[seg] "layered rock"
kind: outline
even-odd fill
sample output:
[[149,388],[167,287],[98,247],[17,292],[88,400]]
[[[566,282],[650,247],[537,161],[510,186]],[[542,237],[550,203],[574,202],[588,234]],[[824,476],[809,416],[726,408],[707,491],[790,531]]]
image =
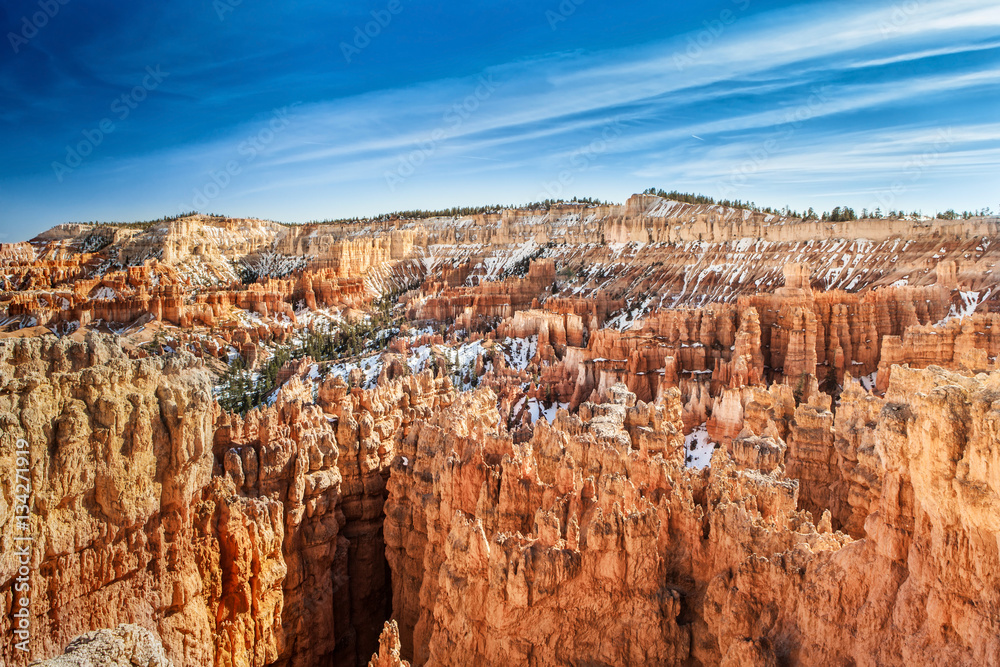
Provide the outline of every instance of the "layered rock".
[[368,655],[362,652],[377,644],[383,624],[391,609],[389,577],[383,537],[384,504],[389,467],[398,457],[398,442],[407,435],[414,425],[450,404],[454,394],[449,381],[443,378],[435,379],[429,374],[403,377],[368,392],[349,390],[340,378],[329,381],[319,388],[319,404],[334,428],[339,449],[339,468],[342,478],[342,499],[340,503],[346,523],[343,533],[346,543],[345,595],[349,603],[351,636],[337,640],[340,645],[350,647],[349,658],[360,660]]
[[436,293],[435,284],[424,282],[424,292],[433,295],[408,303],[407,317],[412,320],[435,320],[449,322],[461,318],[467,327],[484,318],[510,318],[518,311],[529,309],[540,299],[547,297],[555,280],[555,264],[550,260],[529,261],[526,275],[522,277],[510,277],[500,281],[483,282],[473,287],[464,286],[448,287]]
[[864,426],[876,443],[875,474],[880,486],[872,488],[871,512],[864,521],[865,538],[840,551],[819,553],[796,551],[775,559],[754,558],[714,581],[707,598],[723,613],[709,626],[720,633],[720,645],[741,648],[746,641],[767,642],[776,656],[801,664],[836,661],[860,664],[993,664],[998,654],[996,562],[996,446],[994,394],[998,376],[969,378],[934,369],[920,372],[897,369],[884,401],[876,422]]
[[1000,316],[994,313],[979,313],[960,319],[952,319],[938,326],[926,326],[914,325],[906,328],[900,336],[886,336],[878,367],[877,388],[884,392],[890,383],[893,366],[905,364],[912,367],[922,368],[932,365],[975,372],[995,370],[1000,349]]
[[[816,664],[827,661],[861,664],[990,664],[997,652],[996,518],[994,395],[1000,376],[969,378],[934,369],[919,372],[898,370],[886,398],[864,398],[881,406],[875,423],[837,422],[871,432],[878,452],[870,469],[878,483],[868,485],[869,508],[859,540],[832,531],[830,511],[814,516],[797,510],[800,485],[784,476],[781,444],[772,437],[741,436],[732,445],[739,468],[719,449],[708,474],[692,474],[638,440],[668,441],[680,426],[680,408],[676,394],[661,407],[665,421],[630,430],[633,415],[652,414],[620,385],[611,404],[584,404],[579,418],[563,414],[550,428],[540,425],[531,441],[520,446],[495,428],[491,395],[468,395],[404,441],[390,481],[386,525],[387,552],[394,576],[394,617],[399,621],[403,655],[413,655],[414,664],[506,664],[510,660],[559,665],[590,659],[614,665],[699,660],[703,664]],[[854,453],[853,472],[859,467],[859,448],[836,447]]]
[[395,621],[387,621],[380,636],[378,653],[372,656],[367,667],[410,667],[410,662],[400,659],[400,654],[401,650],[399,638],[398,626]]
[[[631,502],[650,506],[663,491],[668,463],[676,464],[681,446],[676,395],[672,412],[639,404],[621,386],[614,404],[589,406],[594,415],[585,423],[563,413],[556,423],[587,431],[588,440],[570,439],[559,430],[537,429],[531,442],[521,447],[495,431],[496,411],[491,393],[464,394],[460,402],[402,442],[400,463],[394,465],[386,523],[387,553],[394,572],[394,616],[399,620],[404,654],[412,649],[415,663],[454,664],[539,661],[545,663],[596,660],[619,663],[649,660],[672,662],[687,655],[675,620],[680,611],[679,597],[656,576],[656,530],[649,524],[650,514],[631,514]],[[643,493],[654,494],[644,501],[628,483],[628,450],[660,463],[641,477]],[[635,553],[620,553],[617,541],[632,533],[638,542]],[[612,613],[628,589],[630,614]]]
[[[155,632],[174,664],[277,665],[363,664],[378,646],[372,664],[632,664],[994,664],[998,646],[995,394],[998,354],[995,221],[882,220],[827,223],[637,196],[622,206],[560,205],[455,218],[396,219],[296,226],[199,216],[137,228],[61,225],[30,243],[0,246],[0,338],[55,331],[66,338],[0,342],[0,460],[12,460],[18,437],[30,442],[34,495],[33,657],[53,655],[78,633],[127,621]],[[297,358],[277,374],[282,390],[267,406],[238,417],[215,407],[206,371],[239,354],[253,367],[307,333],[363,320],[374,296],[391,294],[411,321],[381,358],[374,390],[355,389],[363,374],[357,358]],[[12,495],[0,496],[0,606],[13,609]],[[702,426],[716,447],[707,471],[688,470],[683,436]],[[475,347],[460,373],[447,369],[459,345]],[[421,347],[436,376],[411,370],[414,348]],[[119,340],[87,337],[92,330],[120,332]],[[0,616],[7,656],[11,615]],[[459,394],[451,381],[478,389]]]
[[572,313],[560,314],[539,310],[518,310],[511,320],[503,322],[497,329],[497,338],[524,338],[537,337],[540,354],[545,355],[546,346],[551,347],[555,356],[561,357],[565,355],[568,346],[583,347],[586,333],[581,317]]
[[112,630],[104,629],[90,632],[76,638],[67,646],[63,655],[51,659],[33,663],[34,667],[130,667],[134,666],[151,667],[173,667],[173,663],[166,658],[161,642],[152,632],[139,626],[123,624]]
[[[691,658],[717,663],[721,657],[703,635],[700,601],[711,574],[739,563],[746,548],[766,549],[801,542],[815,548],[838,548],[850,538],[788,531],[788,521],[799,526],[804,516],[795,512],[796,485],[752,471],[740,472],[716,456],[719,469],[710,479],[683,470],[680,406],[676,391],[657,407],[638,403],[623,385],[617,385],[611,403],[582,405],[580,419],[563,413],[549,429],[540,423],[531,441],[517,446],[504,433],[493,431],[492,398],[482,393],[462,398],[433,424],[427,424],[400,447],[408,465],[394,464],[386,522],[387,553],[393,569],[394,616],[399,622],[404,656],[411,650],[415,664],[507,664],[510,660],[543,664],[571,664],[587,660],[610,664],[679,664]],[[738,548],[730,538],[760,521],[761,536]]]
[[[13,471],[17,439],[29,442],[31,487],[32,583],[31,609],[32,655],[39,658],[59,652],[73,637],[92,629],[132,622],[157,631],[169,653],[178,664],[213,664],[213,620],[202,596],[203,581],[198,569],[193,525],[198,494],[211,480],[215,408],[208,375],[189,358],[130,360],[110,339],[94,338],[83,344],[51,337],[2,342],[0,348],[3,388],[0,409],[4,425],[0,457]],[[17,561],[13,547],[14,525],[12,499],[8,497],[1,510],[0,597],[6,610],[11,608]],[[15,656],[9,614],[0,617],[3,655]]]
[[[190,355],[132,360],[108,337],[90,337],[85,343],[49,337],[0,343],[4,382],[4,455],[12,466],[18,438],[31,443],[33,569],[31,615],[33,658],[54,654],[74,636],[94,628],[132,622],[155,631],[175,664],[317,665],[326,663],[357,664],[371,654],[390,608],[382,532],[384,484],[397,442],[414,422],[451,401],[451,383],[428,375],[403,377],[372,392],[351,391],[337,378],[322,388],[318,399],[294,376],[273,406],[241,417],[220,412],[211,397],[208,375]],[[13,501],[10,497],[1,508],[4,550],[0,562],[0,594],[10,610],[18,562],[13,546]],[[4,615],[4,654],[14,654],[10,615]]]

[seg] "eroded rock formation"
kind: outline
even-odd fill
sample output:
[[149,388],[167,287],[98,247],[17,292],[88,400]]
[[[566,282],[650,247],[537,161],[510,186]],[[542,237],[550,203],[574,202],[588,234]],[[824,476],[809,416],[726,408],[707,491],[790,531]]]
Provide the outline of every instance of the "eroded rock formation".
[[[44,336],[0,345],[4,384],[2,457],[13,467],[18,438],[31,442],[35,592],[31,600],[32,656],[49,655],[89,629],[133,622],[155,631],[176,664],[315,665],[334,658],[344,665],[361,661],[365,647],[374,646],[389,608],[382,531],[383,490],[398,431],[450,400],[450,384],[427,375],[406,377],[371,392],[351,393],[340,379],[326,386],[318,405],[295,378],[275,406],[241,417],[220,412],[212,399],[209,378],[193,356],[130,360],[110,338],[92,336],[84,343]],[[13,547],[13,498],[5,494],[2,508],[3,548],[0,596],[11,610],[18,562]],[[5,655],[14,655],[10,615],[1,620]]]
[[[719,449],[709,472],[686,471],[670,453],[677,447],[681,408],[676,391],[656,407],[638,403],[622,384],[613,389],[611,403],[582,405],[579,418],[565,413],[521,446],[493,427],[496,407],[488,394],[467,395],[404,441],[391,479],[386,525],[387,550],[394,575],[394,616],[399,622],[404,656],[412,653],[415,664],[577,664],[588,660],[606,664],[680,664],[691,658],[706,664],[820,664],[829,661],[860,664],[994,664],[1000,648],[996,626],[996,438],[993,399],[1000,376],[970,378],[935,370],[897,371],[885,400],[856,394],[851,400],[879,402],[878,418],[859,439],[878,441],[862,537],[832,532],[830,512],[813,515],[799,509],[801,484],[787,477],[776,441],[747,436],[734,442],[735,462]],[[665,452],[650,450],[646,439],[671,443]]]
[[[215,406],[208,375],[190,359],[130,361],[111,339],[93,338],[86,344],[46,337],[9,342],[0,347],[3,387],[0,410],[4,423],[0,459],[14,470],[17,439],[29,442],[32,501],[32,624],[35,658],[61,651],[71,638],[95,628],[115,627],[119,623],[134,623],[157,630],[177,662],[211,662],[212,624],[200,594],[203,584],[196,565],[192,523],[196,497],[211,479]],[[12,609],[13,578],[19,567],[14,550],[13,496],[4,495],[0,559],[3,608]],[[10,615],[0,617],[4,655],[14,656]]]
[[112,630],[105,629],[93,631],[77,637],[67,646],[64,655],[34,663],[32,667],[173,667],[171,661],[166,658],[161,642],[152,632],[139,626],[123,624]]
[[[564,665],[999,664],[998,541],[1000,346],[992,220],[889,220],[828,223],[636,196],[622,206],[559,205],[470,216],[295,226],[198,216],[136,228],[64,224],[25,244],[0,245],[0,462],[13,469],[21,439],[29,443],[32,535],[31,659],[55,656],[77,635],[107,627],[86,641],[117,660],[145,659],[150,636],[174,664],[266,666],[508,664]],[[229,363],[255,373],[276,357],[276,389],[242,415],[220,409],[214,385]],[[15,495],[4,487],[0,500],[0,640],[5,658],[13,649]],[[388,324],[365,340],[328,338],[378,315]]]

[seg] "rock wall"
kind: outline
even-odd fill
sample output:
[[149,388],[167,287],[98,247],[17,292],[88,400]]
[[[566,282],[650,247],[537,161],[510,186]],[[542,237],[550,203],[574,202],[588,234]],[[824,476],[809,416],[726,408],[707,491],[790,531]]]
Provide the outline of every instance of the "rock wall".
[[252,313],[260,318],[296,324],[295,305],[300,303],[311,310],[332,306],[343,308],[358,306],[369,299],[362,278],[338,278],[332,270],[304,271],[294,280],[270,279],[248,285],[230,285],[226,288],[212,287],[199,289],[192,297],[190,284],[170,281],[169,272],[158,271],[160,265],[150,262],[142,267],[130,267],[128,271],[106,274],[99,280],[75,280],[71,290],[56,291],[40,290],[11,294],[8,306],[8,316],[31,318],[39,325],[54,327],[61,323],[74,323],[81,327],[100,320],[110,323],[129,324],[146,315],[188,330],[192,326],[214,327],[220,322],[232,318],[236,309]]
[[[75,636],[92,629],[132,622],[156,631],[178,664],[212,664],[213,620],[203,597],[193,527],[199,494],[211,479],[215,405],[211,397],[209,376],[190,358],[132,361],[110,339],[94,337],[86,344],[49,337],[0,342],[0,418],[3,422],[0,457],[6,469],[14,470],[17,439],[29,442],[32,495],[31,620],[33,658],[58,653]],[[0,516],[0,608],[11,612],[18,561],[14,549],[14,500],[11,487],[5,484]],[[0,615],[0,642],[4,656],[15,656],[10,613]]]
[[[93,629],[131,622],[156,632],[174,664],[302,666],[363,663],[374,649],[390,609],[388,574],[382,537],[383,504],[389,464],[396,458],[395,444],[417,421],[451,402],[454,391],[448,381],[426,375],[401,377],[372,391],[351,390],[338,378],[322,386],[317,397],[294,376],[273,406],[240,417],[219,411],[211,396],[209,376],[191,355],[131,360],[110,337],[90,336],[85,343],[47,337],[0,342],[2,378],[0,459],[13,468],[18,438],[30,443],[32,486],[31,658],[54,655],[75,636]],[[11,627],[18,561],[14,548],[14,496],[6,484],[0,507],[0,604],[7,612],[0,619],[4,655],[15,655]]]
[[[263,221],[195,217],[133,229],[65,224],[26,244],[0,245],[0,461],[12,470],[19,437],[29,443],[32,487],[32,657],[53,656],[80,633],[128,622],[156,634],[174,665],[292,666],[434,664],[998,664],[998,428],[998,357],[995,221],[882,220],[832,224],[635,196],[622,206],[567,205],[462,217],[285,226]],[[287,364],[274,403],[238,418],[217,408],[206,369],[238,352],[252,365],[298,333],[340,318],[357,322],[374,296],[403,288],[402,309],[418,330],[394,340],[372,391],[312,377],[313,359]],[[6,485],[0,499],[0,644],[12,656],[17,499]],[[411,373],[409,351],[419,346],[443,368],[458,343],[477,345],[460,394],[446,377]],[[707,470],[688,469],[684,436],[702,425],[717,447]],[[138,331],[170,330],[170,344],[150,345]],[[131,651],[131,629],[114,639],[122,656]],[[17,340],[48,327],[68,336]],[[87,332],[120,331],[117,342]],[[259,275],[244,286],[239,269]]]
[[166,658],[160,639],[148,630],[139,626],[122,624],[113,630],[106,629],[98,630],[84,634],[70,642],[63,655],[47,660],[34,663],[34,667],[79,667],[139,665],[143,667],[173,667],[172,663]]
[[[733,442],[735,461],[718,449],[710,470],[698,473],[683,468],[674,455],[682,410],[676,392],[655,406],[646,406],[618,384],[609,403],[582,405],[579,418],[563,413],[550,428],[540,424],[530,442],[518,446],[495,422],[494,398],[487,392],[462,395],[453,406],[415,430],[403,442],[389,482],[385,546],[393,571],[394,609],[403,651],[416,664],[681,664],[687,661],[731,665],[816,664],[996,664],[1000,649],[997,614],[997,468],[998,414],[993,406],[1000,375],[971,378],[936,369],[897,372],[884,400],[853,388],[828,448],[845,474],[835,487],[852,526],[864,525],[857,539],[831,529],[831,514],[813,515],[799,509],[800,483],[786,476],[781,448],[773,439],[745,436]],[[650,442],[671,443],[666,450],[651,450]]]
[[[754,558],[715,579],[708,596],[722,613],[714,625],[722,644],[737,649],[748,640],[768,643],[775,655],[797,664],[832,662],[863,664],[997,664],[1000,648],[997,630],[997,477],[995,392],[1000,376],[970,378],[934,368],[923,371],[896,370],[885,399],[852,397],[852,403],[872,402],[876,405],[853,407],[851,417],[838,418],[838,437],[861,444],[852,472],[863,466],[875,475],[866,492],[856,476],[847,480],[848,497],[856,518],[863,512],[857,496],[868,496],[870,510],[863,522],[864,538],[837,552],[800,551],[768,559]],[[860,426],[859,410],[877,411],[877,420]],[[863,449],[874,442],[874,457]],[[853,422],[856,433],[845,430]]]
[[[994,408],[1000,374],[972,377],[942,370],[896,368],[884,399],[850,382],[834,418],[828,398],[813,389],[790,415],[776,394],[754,389],[746,422],[773,435],[740,434],[702,473],[684,467],[681,392],[669,390],[653,403],[642,402],[622,384],[609,387],[607,400],[537,423],[529,440],[518,443],[504,427],[491,389],[457,395],[446,379],[408,375],[367,393],[330,380],[315,398],[293,377],[275,406],[240,418],[216,412],[204,377],[190,358],[130,360],[104,338],[78,343],[43,338],[3,343],[5,455],[19,436],[31,443],[35,520],[33,623],[36,658],[58,653],[76,634],[132,622],[155,632],[174,664],[316,665],[361,663],[382,635],[379,661],[412,657],[414,664],[604,663],[809,664],[825,661],[860,664],[995,664],[998,642],[997,470],[1000,415]],[[5,543],[1,596],[10,611],[15,551]],[[384,631],[389,589],[398,630]],[[4,495],[4,539],[9,539],[12,499]]]
[[[386,521],[386,549],[393,571],[395,619],[399,622],[403,655],[413,655],[414,664],[680,664],[693,657],[718,663],[718,647],[705,648],[701,603],[709,572],[735,565],[751,545],[764,551],[801,542],[817,548],[838,548],[851,538],[788,530],[789,525],[805,527],[803,514],[795,511],[796,484],[753,472],[740,472],[720,458],[711,478],[695,475],[683,468],[679,396],[674,392],[658,407],[641,403],[622,385],[615,386],[610,403],[581,405],[580,418],[563,413],[549,429],[540,423],[531,441],[517,446],[506,433],[494,431],[495,409],[489,392],[463,396],[434,422],[426,424],[400,447],[408,465],[394,464]],[[734,542],[755,524],[763,534],[752,545]]]

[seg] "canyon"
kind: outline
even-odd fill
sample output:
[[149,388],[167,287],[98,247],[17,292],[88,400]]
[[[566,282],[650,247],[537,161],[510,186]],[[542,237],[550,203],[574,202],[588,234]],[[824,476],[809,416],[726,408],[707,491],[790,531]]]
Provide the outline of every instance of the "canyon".
[[[287,225],[262,220],[193,216],[143,225],[60,225],[27,242],[0,245],[0,458],[5,470],[28,468],[29,497],[4,484],[0,499],[0,653],[12,664],[74,665],[89,651],[112,664],[253,666],[526,664],[537,665],[1000,665],[1000,312],[998,220],[902,218],[832,222],[635,195],[622,205],[556,204],[467,215]],[[29,605],[20,605],[16,535],[31,533]],[[17,648],[20,606],[28,607],[29,650]]]

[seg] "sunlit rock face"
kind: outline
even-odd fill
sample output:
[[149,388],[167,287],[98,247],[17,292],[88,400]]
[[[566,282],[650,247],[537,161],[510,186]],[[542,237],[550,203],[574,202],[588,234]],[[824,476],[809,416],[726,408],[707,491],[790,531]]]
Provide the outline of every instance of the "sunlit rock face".
[[162,645],[158,637],[147,629],[134,625],[122,624],[114,629],[102,629],[86,633],[76,638],[68,645],[64,654],[50,659],[33,663],[37,667],[91,667],[95,665],[121,666],[128,665],[141,665],[145,667],[173,667],[173,663],[166,656]]
[[[214,623],[204,598],[194,519],[202,491],[212,481],[212,443],[216,412],[209,376],[192,357],[130,360],[112,338],[93,336],[85,343],[47,337],[4,341],[0,346],[0,409],[4,422],[1,459],[14,470],[19,438],[28,443],[32,494],[31,621],[34,658],[61,652],[71,639],[90,630],[134,623],[156,631],[176,662],[211,660]],[[14,548],[13,498],[7,497],[2,509],[5,545],[0,558],[0,578],[5,608],[11,609],[18,563]],[[10,615],[2,616],[3,655],[16,656]]]
[[[801,481],[790,477],[781,457],[796,454],[774,439],[745,436],[733,441],[733,457],[718,449],[709,470],[694,473],[669,453],[680,448],[681,407],[675,391],[657,406],[646,406],[617,384],[608,403],[581,405],[579,418],[565,413],[521,445],[486,426],[495,421],[493,396],[480,394],[461,399],[401,445],[410,465],[393,467],[387,504],[386,544],[394,582],[393,615],[399,621],[403,650],[417,664],[502,664],[511,658],[543,664],[575,664],[588,658],[606,664],[681,664],[692,657],[706,664],[817,664],[829,658],[859,664],[988,663],[1000,646],[995,633],[997,511],[995,402],[1000,375],[971,378],[936,369],[897,372],[884,400],[857,392],[848,400],[878,403],[873,423],[829,425],[830,438],[809,444],[837,456],[833,439],[877,442],[868,485],[855,483],[859,465],[826,466]],[[830,510],[803,511],[803,490],[821,484],[851,528],[866,511],[858,537],[832,530]],[[650,450],[653,442],[669,443],[663,452]],[[960,563],[985,563],[966,570]]]
[[695,206],[642,195],[621,206],[560,205],[473,215],[294,226],[199,216],[135,227],[62,225],[27,243],[0,244],[0,462],[30,479],[30,499],[6,486],[0,496],[0,639],[3,656],[18,656],[15,612],[21,605],[17,535],[31,535],[28,658],[66,666],[101,660],[159,665],[263,666],[513,664],[564,665],[995,664],[1000,651],[998,441],[994,404],[1000,395],[996,224],[988,220],[887,220],[826,223],[714,206]]

